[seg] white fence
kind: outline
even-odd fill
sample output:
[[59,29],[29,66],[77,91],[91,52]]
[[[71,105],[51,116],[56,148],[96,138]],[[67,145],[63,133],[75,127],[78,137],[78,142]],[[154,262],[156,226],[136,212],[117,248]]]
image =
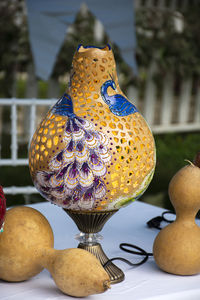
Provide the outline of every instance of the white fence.
[[[10,129],[11,143],[10,147],[11,153],[10,158],[0,158],[0,166],[28,166],[28,146],[31,139],[34,133],[36,126],[38,122],[42,117],[41,115],[37,116],[37,107],[44,107],[48,108],[56,102],[56,99],[18,99],[14,98],[10,99],[4,99],[0,98],[0,110],[3,110],[3,107],[8,106],[10,107]],[[18,157],[18,149],[19,143],[18,136],[19,126],[18,122],[19,116],[19,107],[26,108],[30,108],[26,112],[26,116],[24,116],[23,121],[26,121],[24,125],[28,127],[20,128],[20,131],[24,129],[24,131],[28,132],[28,136],[26,136],[27,142],[27,158],[23,159]],[[25,195],[30,194],[37,193],[37,190],[32,186],[19,187],[15,186],[11,186],[9,187],[4,187],[5,194],[23,194]],[[2,123],[0,127],[2,130]],[[1,148],[3,146],[1,143]]]

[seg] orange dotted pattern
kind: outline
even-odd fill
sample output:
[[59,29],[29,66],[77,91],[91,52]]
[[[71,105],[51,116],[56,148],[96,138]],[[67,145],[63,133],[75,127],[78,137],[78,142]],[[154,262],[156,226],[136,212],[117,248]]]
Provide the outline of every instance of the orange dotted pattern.
[[49,169],[48,165],[49,161],[55,154],[55,153],[59,151],[65,147],[63,140],[63,134],[65,126],[66,120],[67,119],[60,116],[50,115],[52,114],[48,113],[45,119],[41,122],[32,139],[29,151],[29,166],[32,177],[36,170],[47,170]]

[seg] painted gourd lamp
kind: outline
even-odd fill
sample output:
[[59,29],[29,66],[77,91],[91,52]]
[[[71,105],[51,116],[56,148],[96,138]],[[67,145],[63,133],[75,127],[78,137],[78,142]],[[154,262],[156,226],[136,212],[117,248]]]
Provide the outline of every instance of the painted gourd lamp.
[[[146,122],[135,106],[128,100],[119,87],[113,53],[109,45],[104,48],[100,48],[80,45],[73,58],[71,76],[68,90],[49,111],[37,129],[31,141],[29,153],[29,163],[31,176],[36,187],[43,197],[55,204],[62,207],[75,222],[81,232],[79,247],[86,249],[96,255],[103,265],[108,259],[98,242],[98,233],[109,218],[122,207],[139,198],[151,181],[155,167],[155,148],[153,136]],[[124,279],[124,273],[114,264],[110,264],[105,268],[110,275],[112,282],[118,282]]]

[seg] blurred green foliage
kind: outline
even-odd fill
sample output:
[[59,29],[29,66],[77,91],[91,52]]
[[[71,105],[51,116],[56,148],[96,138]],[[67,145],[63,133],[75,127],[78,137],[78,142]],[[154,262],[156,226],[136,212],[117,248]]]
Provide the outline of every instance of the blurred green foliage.
[[193,75],[200,75],[200,57],[199,53],[200,43],[200,37],[199,33],[200,21],[199,17],[200,7],[200,2],[198,1],[193,2],[191,1],[185,9],[181,11],[166,9],[156,9],[152,7],[142,7],[136,10],[136,27],[138,44],[137,53],[137,57],[139,65],[147,67],[153,58],[157,64],[157,74],[162,75],[169,71],[173,72],[178,76],[185,77],[189,77]]
[[[168,186],[171,179],[175,174],[176,172],[187,164],[189,163],[184,160],[194,161],[193,160],[197,152],[200,151],[200,143],[199,138],[200,134],[198,131],[193,133],[175,133],[169,134],[155,135],[155,139],[157,154],[157,162],[154,177],[148,189],[142,198],[143,201],[150,199],[150,202],[156,205],[165,207],[166,208],[171,208],[171,204],[169,200],[168,193]],[[155,197],[155,201],[152,199]]]

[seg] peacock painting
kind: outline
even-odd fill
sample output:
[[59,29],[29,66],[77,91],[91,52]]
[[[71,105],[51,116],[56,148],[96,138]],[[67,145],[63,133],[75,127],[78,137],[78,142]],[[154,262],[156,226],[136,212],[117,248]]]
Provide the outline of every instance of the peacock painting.
[[121,94],[117,94],[109,96],[107,92],[108,88],[109,87],[110,87],[114,90],[116,90],[116,85],[114,81],[115,80],[107,80],[101,87],[101,94],[102,98],[109,107],[110,111],[114,114],[118,116],[127,116],[133,113],[138,112],[137,108],[131,103],[122,95]]
[[108,139],[105,134],[94,130],[94,125],[87,120],[79,117],[74,114],[72,100],[70,96],[65,93],[52,109],[50,113],[57,115],[68,117],[65,125],[65,129],[63,139],[65,143],[65,148],[58,152],[49,162],[50,172],[40,171],[36,173],[36,186],[45,197],[54,202],[58,199],[62,200],[65,205],[70,205],[70,208],[75,209],[78,207],[85,209],[91,209],[96,199],[100,199],[104,197],[106,193],[106,187],[101,177],[105,175],[107,170],[106,166],[111,160],[111,154],[108,148]]

